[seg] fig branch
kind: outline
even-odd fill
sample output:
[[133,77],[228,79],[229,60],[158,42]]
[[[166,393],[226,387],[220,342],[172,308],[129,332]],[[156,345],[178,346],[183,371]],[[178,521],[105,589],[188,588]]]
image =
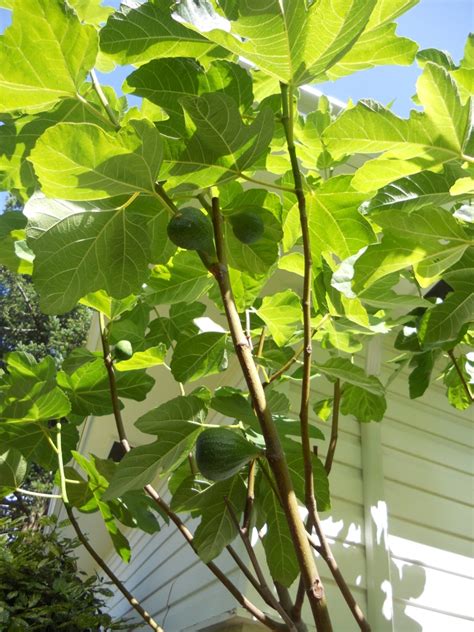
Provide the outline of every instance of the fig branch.
[[[282,120],[295,186],[294,192],[297,200],[303,243],[304,267],[304,276],[302,302],[304,338],[303,373],[300,406],[300,422],[303,451],[305,479],[305,503],[309,513],[309,533],[314,525],[321,544],[322,557],[328,565],[351,611],[361,630],[367,632],[370,628],[362,612],[345,581],[332,553],[322,528],[315,496],[312,461],[313,455],[310,442],[309,425],[309,407],[311,391],[312,333],[311,320],[312,298],[312,259],[306,200],[303,188],[303,179],[297,156],[294,138],[294,97],[291,87],[280,82],[282,102]],[[335,405],[329,454],[329,461],[326,461],[326,469],[330,470],[337,441],[337,429],[340,391],[335,392]]]
[[294,100],[292,91],[288,85],[281,83],[282,109],[282,119],[295,187],[294,191],[297,200],[303,243],[304,267],[304,276],[302,302],[304,339],[303,344],[303,376],[301,389],[300,412],[300,423],[304,462],[305,486],[305,503],[311,515],[317,511],[314,488],[313,469],[312,463],[313,455],[310,442],[309,425],[309,408],[311,383],[312,339],[311,317],[312,297],[312,258],[305,197],[302,176],[299,166],[294,139]]
[[79,540],[98,565],[115,585],[128,601],[130,604],[150,627],[157,632],[164,632],[163,629],[143,607],[140,603],[127,589],[92,546],[82,531],[78,522],[73,513],[73,511],[69,504],[65,503],[65,508],[70,522],[76,533]]
[[215,278],[219,288],[234,347],[241,367],[264,438],[266,447],[266,457],[276,480],[304,583],[316,626],[317,632],[331,632],[332,628],[320,577],[316,565],[299,512],[298,504],[289,472],[288,466],[265,394],[252,353],[242,327],[233,294],[228,271],[223,229],[223,224],[218,197],[213,196],[212,201],[212,215],[217,261],[207,267]]

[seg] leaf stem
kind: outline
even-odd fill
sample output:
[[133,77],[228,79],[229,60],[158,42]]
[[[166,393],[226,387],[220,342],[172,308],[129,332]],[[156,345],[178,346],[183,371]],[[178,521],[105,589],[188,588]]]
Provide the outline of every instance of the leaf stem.
[[22,494],[29,495],[35,497],[47,498],[52,499],[57,499],[62,498],[62,494],[53,494],[37,492],[27,490],[19,487],[14,491]]
[[155,184],[155,194],[166,207],[170,210],[173,215],[179,213],[179,210],[171,199],[168,195],[164,188],[162,184]]
[[79,101],[91,112],[98,118],[100,119],[108,126],[112,125],[116,130],[115,126],[111,122],[108,117],[102,115],[100,111],[93,106],[90,102],[81,95],[77,93],[76,96]]
[[149,613],[144,609],[140,603],[127,589],[117,576],[113,572],[98,553],[94,549],[82,531],[74,515],[71,507],[67,504],[64,505],[70,522],[76,533],[79,540],[91,556],[118,589],[124,596],[130,604],[150,627],[157,632],[164,632],[162,627],[158,625]]
[[96,74],[94,68],[90,72],[91,81],[94,89],[97,94],[100,101],[105,110],[110,121],[114,126],[117,131],[120,129],[120,124],[99,82]]
[[57,448],[58,462],[58,466],[60,477],[61,492],[61,496],[64,502],[66,503],[70,502],[68,500],[66,484],[66,479],[64,469],[63,457],[62,450],[62,440],[61,433],[62,429],[61,422],[58,420],[56,424],[57,434]]
[[212,215],[217,257],[217,262],[207,267],[215,278],[219,287],[235,350],[252,399],[253,406],[260,424],[266,445],[266,457],[274,475],[279,491],[291,536],[318,632],[330,632],[332,627],[329,619],[322,585],[299,512],[299,508],[285,456],[272,415],[267,403],[264,391],[253,356],[243,330],[233,295],[228,272],[224,241],[222,220],[218,197],[212,197]]
[[[295,363],[303,352],[305,348],[304,342],[295,352],[291,358],[279,369],[274,373],[270,377],[263,385],[265,388],[274,381],[280,377]],[[317,329],[312,330],[311,336],[312,338],[321,325],[329,319],[329,314],[322,317]]]
[[328,451],[325,462],[325,469],[328,476],[331,470],[338,439],[338,435],[339,413],[341,393],[340,383],[340,379],[336,379],[333,391],[333,406],[332,415],[331,434]]
[[[126,453],[130,452],[132,448],[129,443],[121,415],[114,369],[104,323],[103,315],[99,313],[101,335],[104,363],[107,370],[114,417],[120,441]],[[240,605],[250,612],[255,618],[270,629],[280,631],[287,629],[278,622],[273,620],[264,613],[247,598],[213,561],[204,563],[209,569],[234,597]],[[178,516],[161,497],[151,484],[147,484],[144,488],[145,492],[168,517],[172,521],[194,551],[198,555],[194,542],[194,537],[187,527]]]
[[243,516],[242,528],[246,534],[249,531],[254,503],[255,485],[256,461],[255,459],[249,463],[248,472],[248,476],[247,493],[245,506]]
[[276,190],[288,192],[295,193],[295,189],[281,185],[278,185],[274,183],[270,182],[261,181],[252,177],[246,175],[242,173],[239,174],[241,178],[247,181],[255,184],[260,185],[266,188],[272,188]]

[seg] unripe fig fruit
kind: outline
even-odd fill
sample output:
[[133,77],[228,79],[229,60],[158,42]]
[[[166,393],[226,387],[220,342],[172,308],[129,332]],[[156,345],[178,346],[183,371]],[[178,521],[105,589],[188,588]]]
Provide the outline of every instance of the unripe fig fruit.
[[205,430],[198,437],[196,445],[196,462],[201,473],[210,480],[217,481],[224,480],[234,475],[246,464],[260,454],[261,450],[244,438],[239,432],[223,427],[217,427]]
[[169,222],[167,228],[168,237],[173,243],[181,248],[192,250],[199,250],[210,253],[213,249],[213,232],[212,225],[208,217],[198,209],[191,207],[187,207],[180,210]]
[[114,349],[115,353],[115,358],[118,360],[126,360],[130,358],[133,354],[133,349],[131,344],[129,340],[124,339],[117,342]]

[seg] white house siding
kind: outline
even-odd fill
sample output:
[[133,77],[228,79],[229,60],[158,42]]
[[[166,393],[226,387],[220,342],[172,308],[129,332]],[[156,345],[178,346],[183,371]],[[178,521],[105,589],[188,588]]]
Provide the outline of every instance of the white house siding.
[[[381,437],[385,494],[388,510],[388,540],[391,556],[391,581],[393,593],[394,619],[393,629],[397,632],[441,631],[468,632],[474,629],[474,610],[472,597],[474,593],[473,536],[473,449],[474,438],[472,413],[462,413],[449,406],[442,386],[435,382],[423,397],[415,400],[408,400],[406,375],[394,381],[390,389],[387,413],[381,425]],[[387,370],[382,368],[382,380],[388,376]],[[384,356],[390,357],[388,349]]]

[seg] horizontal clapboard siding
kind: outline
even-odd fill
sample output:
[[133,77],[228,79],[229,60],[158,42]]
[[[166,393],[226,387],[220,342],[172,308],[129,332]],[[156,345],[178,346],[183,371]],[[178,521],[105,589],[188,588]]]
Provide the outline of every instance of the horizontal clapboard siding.
[[[127,587],[141,602],[144,607],[166,628],[167,632],[183,630],[190,626],[235,609],[235,600],[225,590],[210,571],[203,565],[179,532],[171,526],[165,526],[160,532],[151,536],[137,532],[130,538],[133,554],[131,562],[127,565],[120,562],[116,556],[112,556],[109,564],[113,571],[120,577]],[[116,592],[107,604],[113,617],[124,616],[137,623],[140,621],[129,604],[120,593]],[[238,585],[242,581],[231,557],[224,553],[219,560],[219,565],[224,573]],[[197,522],[188,520],[187,526],[192,530]],[[202,607],[204,597],[206,608]]]
[[[423,397],[413,400],[408,398],[407,373],[396,378],[389,389],[387,413],[382,424],[382,441],[385,495],[389,513],[389,544],[391,555],[391,579],[394,603],[394,632],[428,632],[442,630],[465,632],[474,628],[474,606],[470,595],[474,594],[473,538],[473,452],[474,434],[472,424],[472,414],[460,412],[449,406],[443,387],[435,382]],[[385,364],[381,373],[382,379],[386,379],[389,373]],[[385,358],[394,354],[386,349]]]

